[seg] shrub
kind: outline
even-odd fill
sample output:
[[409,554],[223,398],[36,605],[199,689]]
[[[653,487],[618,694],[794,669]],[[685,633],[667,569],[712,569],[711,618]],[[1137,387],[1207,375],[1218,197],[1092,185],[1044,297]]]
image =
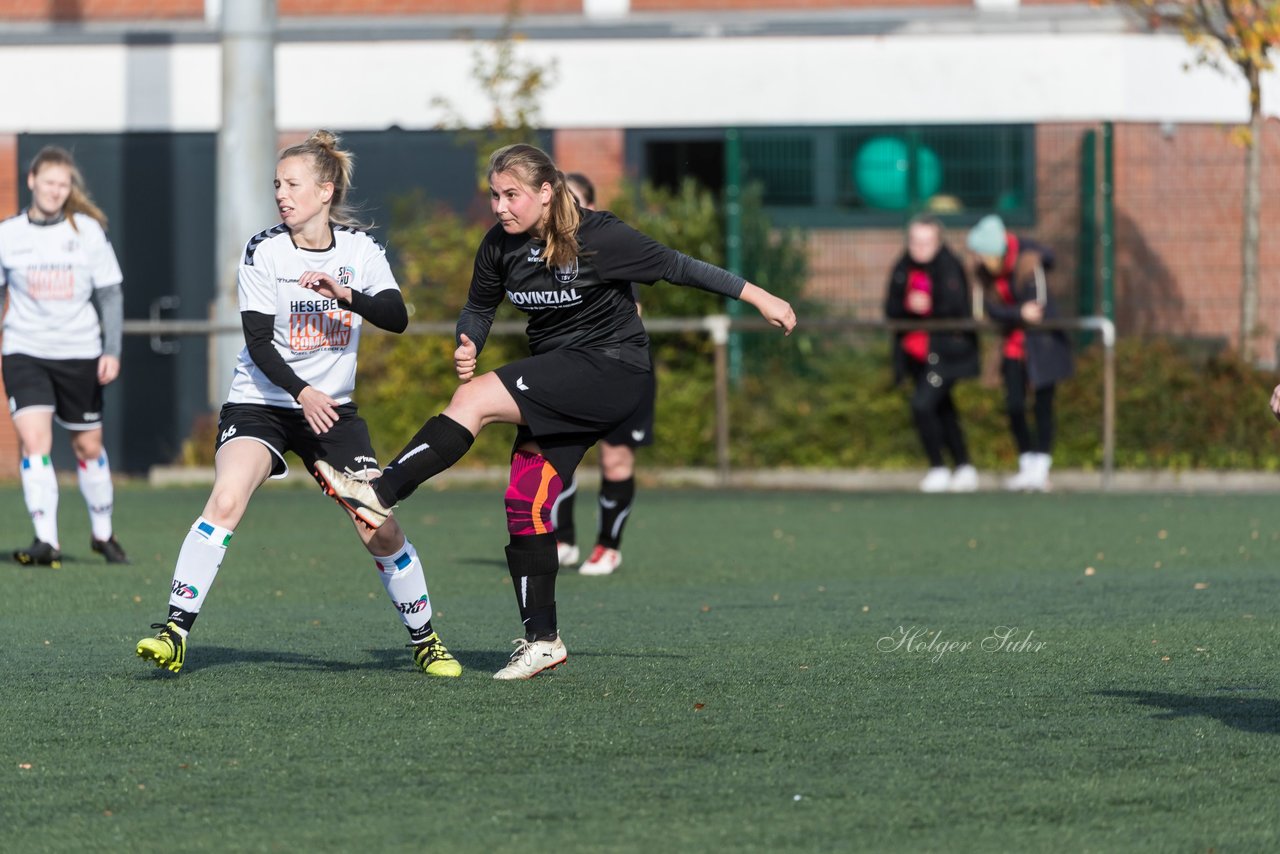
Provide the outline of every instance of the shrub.
[[[785,340],[774,332],[744,333],[748,367],[730,393],[731,461],[735,467],[920,468],[924,461],[908,409],[909,387],[891,387],[888,334],[816,335]],[[1123,469],[1280,469],[1275,423],[1265,407],[1276,378],[1227,352],[1206,357],[1191,347],[1164,339],[1124,338],[1116,353],[1116,464]],[[357,398],[382,458],[400,448],[428,416],[445,407],[455,387],[452,336],[393,336],[370,328],[362,346]],[[415,320],[454,321],[466,299],[474,251],[487,227],[410,197],[395,220],[408,223],[390,236],[399,260],[398,277]],[[705,334],[654,335],[658,393],[655,445],[642,453],[642,466],[712,466],[716,464],[713,347]],[[676,194],[645,189],[615,205],[623,219],[656,239],[714,263],[723,263],[719,209],[710,195],[687,183]],[[1058,386],[1055,466],[1094,469],[1102,465],[1102,349],[1096,344],[1077,353],[1077,376]],[[961,383],[955,394],[974,463],[984,469],[1010,469],[1017,463],[996,372],[988,370],[984,379]],[[662,284],[641,290],[646,317],[699,316],[723,310],[713,295]],[[757,233],[753,243],[773,247],[754,263],[776,272],[770,286],[787,295],[803,268],[794,236]],[[463,465],[504,464],[514,428],[486,429]],[[493,335],[481,356],[480,370],[488,370],[527,353],[523,336]],[[201,462],[212,444],[204,434],[187,444],[190,458]],[[988,368],[999,356],[994,336],[983,337]],[[802,324],[818,310],[798,300]],[[523,317],[505,306],[498,319]]]

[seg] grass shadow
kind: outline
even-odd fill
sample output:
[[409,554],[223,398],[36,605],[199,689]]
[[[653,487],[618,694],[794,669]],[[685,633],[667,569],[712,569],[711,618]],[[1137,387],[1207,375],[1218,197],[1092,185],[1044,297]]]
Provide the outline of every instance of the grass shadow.
[[[307,670],[336,673],[362,671],[390,671],[415,669],[408,647],[394,647],[366,650],[371,660],[367,661],[333,660],[299,652],[202,645],[183,667],[183,674],[227,666],[263,664],[279,665],[285,670]],[[512,649],[455,649],[451,650],[466,670],[491,671],[495,672],[507,664]],[[595,657],[618,658],[661,658],[678,659],[686,656],[665,653],[571,652],[569,659]],[[166,675],[164,669],[157,669],[153,675],[159,676]]]
[[412,667],[412,661],[408,649],[392,648],[367,650],[372,661],[347,661],[328,659],[293,651],[253,649],[240,647],[212,646],[200,645],[182,669],[184,673],[234,665],[271,664],[280,665],[289,670],[312,670],[330,672],[341,672],[402,669],[407,661]]
[[[87,556],[74,553],[63,552],[60,559],[63,569],[68,563],[86,567],[95,565],[106,568],[107,565],[101,556],[91,553]],[[57,572],[60,570],[44,564],[28,564],[20,563],[13,555],[13,549],[0,553],[0,564],[9,564],[20,569],[30,570],[34,572]]]
[[1243,697],[1236,693],[1237,689],[1223,689],[1224,693],[1220,695],[1201,696],[1160,692],[1119,690],[1096,692],[1096,695],[1130,700],[1138,704],[1164,711],[1151,717],[1160,721],[1199,716],[1213,718],[1226,725],[1242,731],[1276,735],[1280,733],[1280,700],[1263,697]]

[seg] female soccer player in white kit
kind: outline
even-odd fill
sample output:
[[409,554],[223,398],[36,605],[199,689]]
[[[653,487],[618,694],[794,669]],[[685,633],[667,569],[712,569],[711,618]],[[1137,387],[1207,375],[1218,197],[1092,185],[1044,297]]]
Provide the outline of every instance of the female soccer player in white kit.
[[[253,493],[266,479],[287,477],[286,451],[295,451],[308,471],[321,458],[346,473],[376,475],[379,471],[366,424],[352,401],[362,321],[399,333],[407,327],[408,313],[381,246],[358,226],[347,200],[354,160],[332,133],[322,130],[280,154],[276,170],[276,202],[283,222],[249,239],[238,274],[239,303],[246,345],[239,355],[228,398],[220,413],[215,458],[215,483],[203,511],[186,536],[177,559],[166,621],[153,625],[160,633],[138,642],[136,655],[177,673],[185,662],[187,636],[204,603],[235,530]],[[375,531],[355,526],[410,637],[415,664],[429,675],[455,677],[463,670],[431,627],[432,608],[419,555],[394,520]]]
[[36,532],[33,543],[12,553],[18,564],[60,567],[62,558],[57,519],[58,485],[51,459],[53,420],[67,428],[78,464],[79,486],[90,512],[92,550],[103,555],[108,563],[127,563],[127,556],[113,535],[112,515],[114,492],[102,431],[102,389],[119,375],[123,319],[122,273],[105,231],[106,217],[92,201],[72,155],[64,149],[51,145],[38,152],[28,169],[27,184],[33,196],[30,207],[0,224],[0,312],[8,290],[9,304],[3,323],[2,369],[8,403],[21,448],[21,481],[26,504]]

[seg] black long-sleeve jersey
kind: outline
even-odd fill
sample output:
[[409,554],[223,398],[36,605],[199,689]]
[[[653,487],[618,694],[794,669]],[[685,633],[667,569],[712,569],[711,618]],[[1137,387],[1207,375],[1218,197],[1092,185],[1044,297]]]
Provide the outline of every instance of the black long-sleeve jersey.
[[583,211],[578,237],[579,253],[574,263],[552,269],[544,260],[545,242],[525,234],[508,235],[499,223],[488,232],[477,251],[468,299],[456,326],[459,338],[464,333],[481,350],[503,295],[529,316],[527,331],[532,355],[569,347],[600,350],[629,363],[648,368],[648,337],[638,315],[631,283],[653,284],[661,279],[739,299],[745,279],[674,250],[631,228],[608,211]]

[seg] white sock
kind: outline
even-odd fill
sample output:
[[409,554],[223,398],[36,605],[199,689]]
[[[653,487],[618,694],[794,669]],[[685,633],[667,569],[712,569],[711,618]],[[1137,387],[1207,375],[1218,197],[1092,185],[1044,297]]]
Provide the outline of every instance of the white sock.
[[426,629],[433,612],[428,593],[422,564],[412,544],[406,539],[403,547],[390,556],[373,555],[381,579],[388,595],[410,633],[411,638],[415,643],[426,638]]
[[200,516],[193,525],[184,540],[176,563],[169,602],[171,612],[168,619],[178,622],[180,626],[185,622],[183,614],[173,614],[174,609],[193,615],[198,614],[205,600],[223,559],[233,534],[231,530],[214,525]]
[[56,474],[49,455],[26,457],[22,459],[20,476],[26,505],[34,526],[36,538],[55,547],[60,548],[57,523],[58,489]]
[[113,486],[107,454],[104,450],[97,459],[80,461],[78,467],[79,486],[89,511],[93,540],[104,541],[110,539],[112,535]]

